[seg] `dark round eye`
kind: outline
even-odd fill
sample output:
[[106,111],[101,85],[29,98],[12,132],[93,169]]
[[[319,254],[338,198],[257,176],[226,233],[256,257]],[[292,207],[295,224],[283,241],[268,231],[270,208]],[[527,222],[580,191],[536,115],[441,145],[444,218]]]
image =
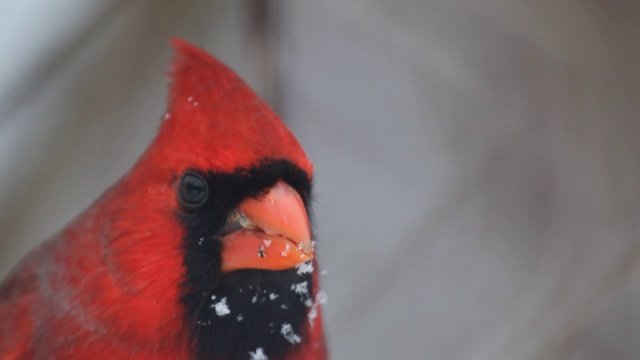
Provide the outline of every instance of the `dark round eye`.
[[184,205],[188,207],[193,207],[201,205],[205,202],[208,196],[208,189],[206,183],[200,174],[191,171],[184,174],[180,182],[178,197],[179,201]]

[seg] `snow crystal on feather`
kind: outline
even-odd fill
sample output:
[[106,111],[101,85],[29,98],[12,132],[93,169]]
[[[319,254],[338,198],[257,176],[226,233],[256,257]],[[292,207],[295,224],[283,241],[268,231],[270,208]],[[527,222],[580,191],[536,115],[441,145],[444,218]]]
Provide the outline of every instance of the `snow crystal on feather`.
[[307,315],[309,323],[313,328],[315,318],[316,318],[318,314],[317,309],[317,303],[314,303],[309,311]]
[[310,309],[307,315],[308,321],[313,328],[315,318],[318,316],[318,305],[325,304],[328,298],[327,294],[324,290],[320,290],[316,295],[315,302],[308,298],[305,302],[305,305],[310,308]]
[[300,283],[292,285],[291,289],[295,292],[299,294],[304,294],[308,293],[308,285],[306,281]]
[[302,274],[312,273],[314,270],[313,264],[310,260],[309,262],[307,262],[296,265],[298,275],[304,275]]
[[285,323],[283,323],[281,329],[281,333],[288,342],[295,345],[295,344],[299,344],[301,342],[301,338],[294,332],[292,327],[291,324]]
[[255,352],[249,352],[250,358],[250,360],[268,360],[268,358],[264,353],[262,348],[260,347],[258,347]]
[[211,307],[215,309],[216,314],[219,316],[224,316],[229,314],[230,310],[226,302],[227,298],[225,297],[218,302],[212,305]]

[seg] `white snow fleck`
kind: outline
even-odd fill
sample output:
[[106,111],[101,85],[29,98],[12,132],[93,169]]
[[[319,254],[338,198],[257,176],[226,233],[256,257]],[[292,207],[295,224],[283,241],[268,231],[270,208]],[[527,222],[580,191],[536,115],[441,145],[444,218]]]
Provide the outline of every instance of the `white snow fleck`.
[[321,269],[320,275],[321,275],[323,276],[328,274],[328,270],[324,269],[322,271]]
[[270,300],[274,300],[280,295],[274,294],[276,293],[271,293],[269,296]]
[[287,309],[288,309],[287,305],[283,304],[282,303],[281,308],[286,310]]
[[238,314],[237,317],[236,316],[238,322],[242,321],[243,320],[243,316],[242,314]]
[[213,301],[217,298],[216,297],[213,293],[211,296],[211,300]]
[[254,295],[252,298],[252,303],[256,303],[257,301],[257,295]]
[[298,275],[304,275],[302,274],[312,273],[314,270],[313,264],[310,260],[309,262],[307,262],[296,265]]
[[187,100],[188,102],[192,102],[193,100],[193,96],[189,96]]
[[328,295],[327,294],[324,290],[321,290],[317,293],[316,298],[316,302],[320,304],[324,304],[326,303],[328,299]]
[[291,248],[291,246],[287,243],[285,246],[285,250],[281,251],[281,255],[284,257],[288,256],[289,252]]
[[286,340],[292,344],[298,344],[301,342],[301,338],[294,332],[291,325],[287,323],[283,323],[281,329],[281,333],[284,337]]
[[258,347],[255,352],[249,352],[250,358],[250,360],[268,360],[268,358],[264,353],[262,348],[260,347]]
[[306,281],[293,285],[292,290],[297,293],[300,294],[304,294],[308,293],[308,285]]
[[314,303],[309,311],[307,315],[309,323],[313,328],[314,323],[314,319],[316,318],[318,314],[317,309],[317,305],[318,304]]
[[201,246],[204,240],[204,237],[200,237],[202,238],[199,238],[198,245]]
[[226,303],[227,298],[225,297],[220,300],[220,301],[216,303],[211,306],[215,309],[216,314],[219,316],[224,316],[229,314],[230,312],[229,308]]
[[326,303],[328,296],[324,290],[320,290],[316,295],[315,302],[310,299],[305,300],[305,306],[310,308],[307,315],[309,323],[312,328],[314,325],[314,321],[318,315],[318,306],[322,304]]
[[165,113],[164,118],[166,120],[170,119],[171,118],[171,114],[169,113]]
[[271,245],[272,241],[269,239],[263,239],[263,242],[266,247],[269,247]]

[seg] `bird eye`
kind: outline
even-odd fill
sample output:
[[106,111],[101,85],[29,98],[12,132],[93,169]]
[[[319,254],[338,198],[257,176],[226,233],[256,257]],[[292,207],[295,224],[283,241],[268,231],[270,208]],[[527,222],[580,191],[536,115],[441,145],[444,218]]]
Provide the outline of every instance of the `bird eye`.
[[208,189],[205,181],[200,174],[193,172],[188,172],[183,175],[180,183],[178,195],[179,202],[188,207],[192,207],[202,205],[206,200],[208,196]]

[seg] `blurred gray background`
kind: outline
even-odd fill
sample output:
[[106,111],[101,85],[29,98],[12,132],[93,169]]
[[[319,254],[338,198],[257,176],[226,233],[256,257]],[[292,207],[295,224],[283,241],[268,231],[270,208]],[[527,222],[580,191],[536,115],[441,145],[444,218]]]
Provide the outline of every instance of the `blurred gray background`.
[[322,265],[328,272],[320,279],[329,296],[324,315],[333,359],[640,359],[640,54],[640,3],[631,0],[585,1],[428,0],[420,1],[219,1],[27,0],[2,3],[0,31],[0,267],[3,277],[22,255],[79,213],[131,166],[153,137],[164,109],[171,36],[179,36],[210,51],[233,68],[275,107],[299,138],[316,166],[316,219]]

